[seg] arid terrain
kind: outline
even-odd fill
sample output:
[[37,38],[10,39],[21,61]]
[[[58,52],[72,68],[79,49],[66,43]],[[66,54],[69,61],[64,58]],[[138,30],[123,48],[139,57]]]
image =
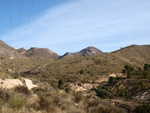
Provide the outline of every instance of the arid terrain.
[[24,48],[17,50],[9,46],[1,40],[0,42],[0,108],[2,113],[70,113],[148,113],[150,109],[150,45],[132,45],[110,53],[106,53],[101,51],[94,47],[88,47],[76,53],[67,53],[62,56],[60,56],[56,53],[46,48],[37,48],[33,47],[28,50]]

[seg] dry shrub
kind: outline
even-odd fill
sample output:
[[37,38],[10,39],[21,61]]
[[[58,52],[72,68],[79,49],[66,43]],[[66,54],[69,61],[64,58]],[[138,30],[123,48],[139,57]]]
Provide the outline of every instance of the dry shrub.
[[60,98],[57,94],[57,96],[54,96],[53,99],[53,103],[58,105],[60,102]]
[[3,89],[1,89],[0,87],[0,99],[6,102],[6,100],[7,102],[10,97],[9,92],[10,91]]
[[117,107],[111,105],[107,102],[103,100],[90,99],[86,99],[88,100],[85,100],[84,105],[85,103],[85,108],[87,113],[125,113],[125,111]]
[[52,110],[52,106],[51,108],[53,101],[52,103],[52,99],[45,96],[41,96],[39,97],[40,101],[39,99],[40,108],[43,110],[49,111]]
[[74,101],[75,103],[79,103],[81,100],[82,102],[83,96],[81,93],[75,93],[74,96]]
[[19,93],[22,93],[26,95],[30,95],[31,93],[27,87],[25,86],[17,86],[14,88],[14,92],[15,91]]
[[2,113],[14,113],[15,111],[13,109],[6,106],[3,106],[0,111]]
[[25,106],[26,106],[26,97],[22,96],[24,95],[13,94],[15,95],[11,96],[8,102],[8,104],[9,104],[11,108],[19,110],[20,109]]
[[36,88],[32,88],[32,90],[35,94],[39,95],[43,95],[44,93],[44,96],[47,92],[48,91],[44,88],[38,87],[34,87]]

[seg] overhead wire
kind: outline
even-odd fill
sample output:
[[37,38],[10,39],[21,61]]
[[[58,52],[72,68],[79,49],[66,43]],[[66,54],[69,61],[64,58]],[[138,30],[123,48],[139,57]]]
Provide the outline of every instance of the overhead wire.
[[21,20],[22,10],[23,4],[23,0],[21,0],[21,1],[20,5],[21,3],[20,8],[19,21],[18,25],[18,29],[17,40],[18,42],[20,31],[20,26]]
[[11,13],[12,13],[11,9],[12,11],[11,6],[12,8],[11,0],[10,1],[10,21],[9,19],[10,23],[10,40],[11,38],[11,34],[12,36],[11,32],[12,22],[11,24],[12,17]]
[[27,24],[25,31],[24,37],[23,38],[23,42],[25,38],[27,33],[30,21],[32,13],[35,0],[32,0],[32,4],[29,16]]

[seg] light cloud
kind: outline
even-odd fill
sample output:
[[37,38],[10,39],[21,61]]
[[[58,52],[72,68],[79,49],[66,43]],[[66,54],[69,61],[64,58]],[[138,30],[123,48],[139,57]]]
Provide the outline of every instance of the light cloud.
[[26,35],[24,36],[25,31],[26,27],[26,24],[21,26],[20,31],[19,39],[15,38],[18,31],[18,27],[12,30],[12,39],[9,38],[9,33],[2,36],[3,40],[10,43],[11,46],[18,48],[23,46],[27,48],[32,46],[43,47],[47,47],[51,49],[59,54],[63,54],[68,51],[75,52],[87,46],[91,46],[91,45],[95,46],[104,51],[114,51],[111,49],[117,49],[123,46],[131,44],[131,42],[134,44],[146,44],[150,42],[150,27],[150,1],[146,0],[112,0],[78,0],[71,2],[51,8],[39,15],[37,19],[31,21]]

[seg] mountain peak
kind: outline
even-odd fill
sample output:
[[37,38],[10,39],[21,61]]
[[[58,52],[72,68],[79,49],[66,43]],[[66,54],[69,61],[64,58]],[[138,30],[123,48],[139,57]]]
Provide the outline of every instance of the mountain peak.
[[83,55],[81,56],[90,56],[103,53],[103,52],[95,47],[91,46],[90,46],[86,48],[85,48],[79,52],[75,54],[77,54],[77,56]]
[[22,54],[24,54],[26,51],[27,50],[23,47],[17,50],[17,51]]
[[27,57],[19,53],[13,48],[11,47],[1,40],[0,41],[0,57],[3,58],[8,58],[13,57],[15,59],[27,59]]
[[24,55],[28,56],[30,58],[37,58],[50,59],[57,59],[59,56],[54,52],[47,48],[43,48],[31,47],[29,50],[28,49]]
[[74,53],[70,53],[68,52],[64,54],[61,58],[65,58],[77,56],[91,56],[103,53],[102,51],[98,49],[93,46],[88,46],[90,47],[85,48],[82,50],[78,52]]

